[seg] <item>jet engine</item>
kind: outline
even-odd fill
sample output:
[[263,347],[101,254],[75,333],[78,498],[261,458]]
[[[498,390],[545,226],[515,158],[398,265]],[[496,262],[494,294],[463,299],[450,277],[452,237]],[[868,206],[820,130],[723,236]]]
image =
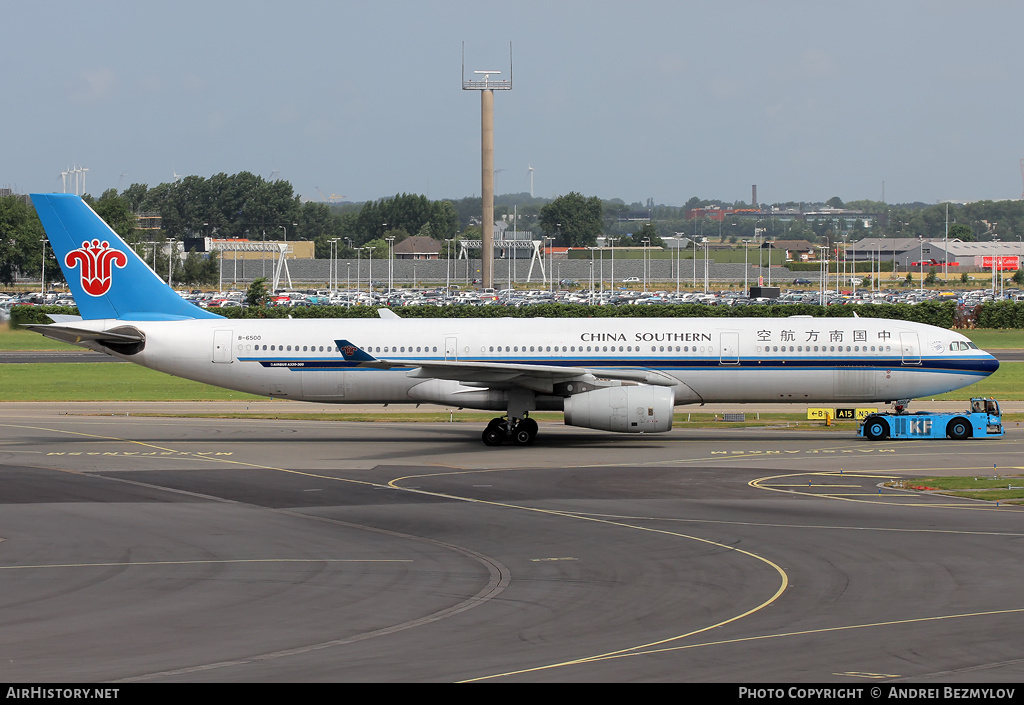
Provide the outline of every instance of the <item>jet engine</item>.
[[650,433],[665,432],[671,430],[673,419],[674,393],[672,388],[641,385],[602,388],[568,397],[564,402],[564,423],[568,425],[624,433]]

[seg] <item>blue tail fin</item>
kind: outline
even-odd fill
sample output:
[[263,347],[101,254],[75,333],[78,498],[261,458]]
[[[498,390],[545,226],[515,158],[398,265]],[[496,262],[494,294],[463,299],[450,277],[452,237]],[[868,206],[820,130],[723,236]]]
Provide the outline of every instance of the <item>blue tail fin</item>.
[[222,318],[183,299],[155,274],[149,266],[76,194],[32,194],[31,198],[83,319],[164,320],[207,318]]

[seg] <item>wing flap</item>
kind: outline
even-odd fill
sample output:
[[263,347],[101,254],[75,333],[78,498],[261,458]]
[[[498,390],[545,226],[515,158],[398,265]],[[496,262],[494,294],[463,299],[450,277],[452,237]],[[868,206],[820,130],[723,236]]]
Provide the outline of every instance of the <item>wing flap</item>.
[[543,388],[550,392],[550,385],[564,382],[606,380],[629,381],[656,386],[673,387],[679,385],[679,380],[659,371],[645,368],[599,368],[501,363],[447,361],[431,361],[417,366],[406,375],[421,378],[436,378],[478,383],[494,382],[500,384],[516,383],[539,391]]

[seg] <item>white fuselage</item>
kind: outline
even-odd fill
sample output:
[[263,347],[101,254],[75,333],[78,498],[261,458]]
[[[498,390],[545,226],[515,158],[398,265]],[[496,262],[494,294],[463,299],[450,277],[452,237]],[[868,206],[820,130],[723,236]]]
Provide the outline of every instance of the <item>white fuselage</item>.
[[[121,358],[170,374],[236,390],[268,396],[331,403],[391,403],[430,402],[486,409],[504,409],[508,399],[500,384],[485,385],[410,376],[417,365],[439,360],[588,368],[600,377],[601,368],[636,368],[663,372],[679,382],[673,387],[676,404],[719,402],[866,403],[928,396],[964,387],[994,372],[999,363],[956,332],[922,324],[884,319],[792,317],[788,318],[653,318],[347,319],[257,320],[237,319],[145,322],[97,320],[80,324],[102,329],[129,324],[146,334],[144,350]],[[334,341],[345,338],[375,358],[404,365],[388,370],[366,369],[345,360]],[[565,393],[537,395],[538,409],[560,409]]]

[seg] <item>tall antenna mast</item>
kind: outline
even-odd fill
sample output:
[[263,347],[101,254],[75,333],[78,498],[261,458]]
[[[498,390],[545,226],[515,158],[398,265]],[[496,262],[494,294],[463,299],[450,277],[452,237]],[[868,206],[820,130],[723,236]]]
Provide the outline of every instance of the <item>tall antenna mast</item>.
[[463,43],[462,72],[462,90],[479,90],[481,94],[481,127],[482,231],[481,241],[482,249],[482,279],[484,288],[493,288],[494,230],[494,171],[493,118],[493,90],[512,90],[512,44],[509,42],[509,79],[493,79],[492,76],[498,76],[502,73],[496,70],[474,71],[475,74],[483,76],[483,80],[465,80],[464,41]]

